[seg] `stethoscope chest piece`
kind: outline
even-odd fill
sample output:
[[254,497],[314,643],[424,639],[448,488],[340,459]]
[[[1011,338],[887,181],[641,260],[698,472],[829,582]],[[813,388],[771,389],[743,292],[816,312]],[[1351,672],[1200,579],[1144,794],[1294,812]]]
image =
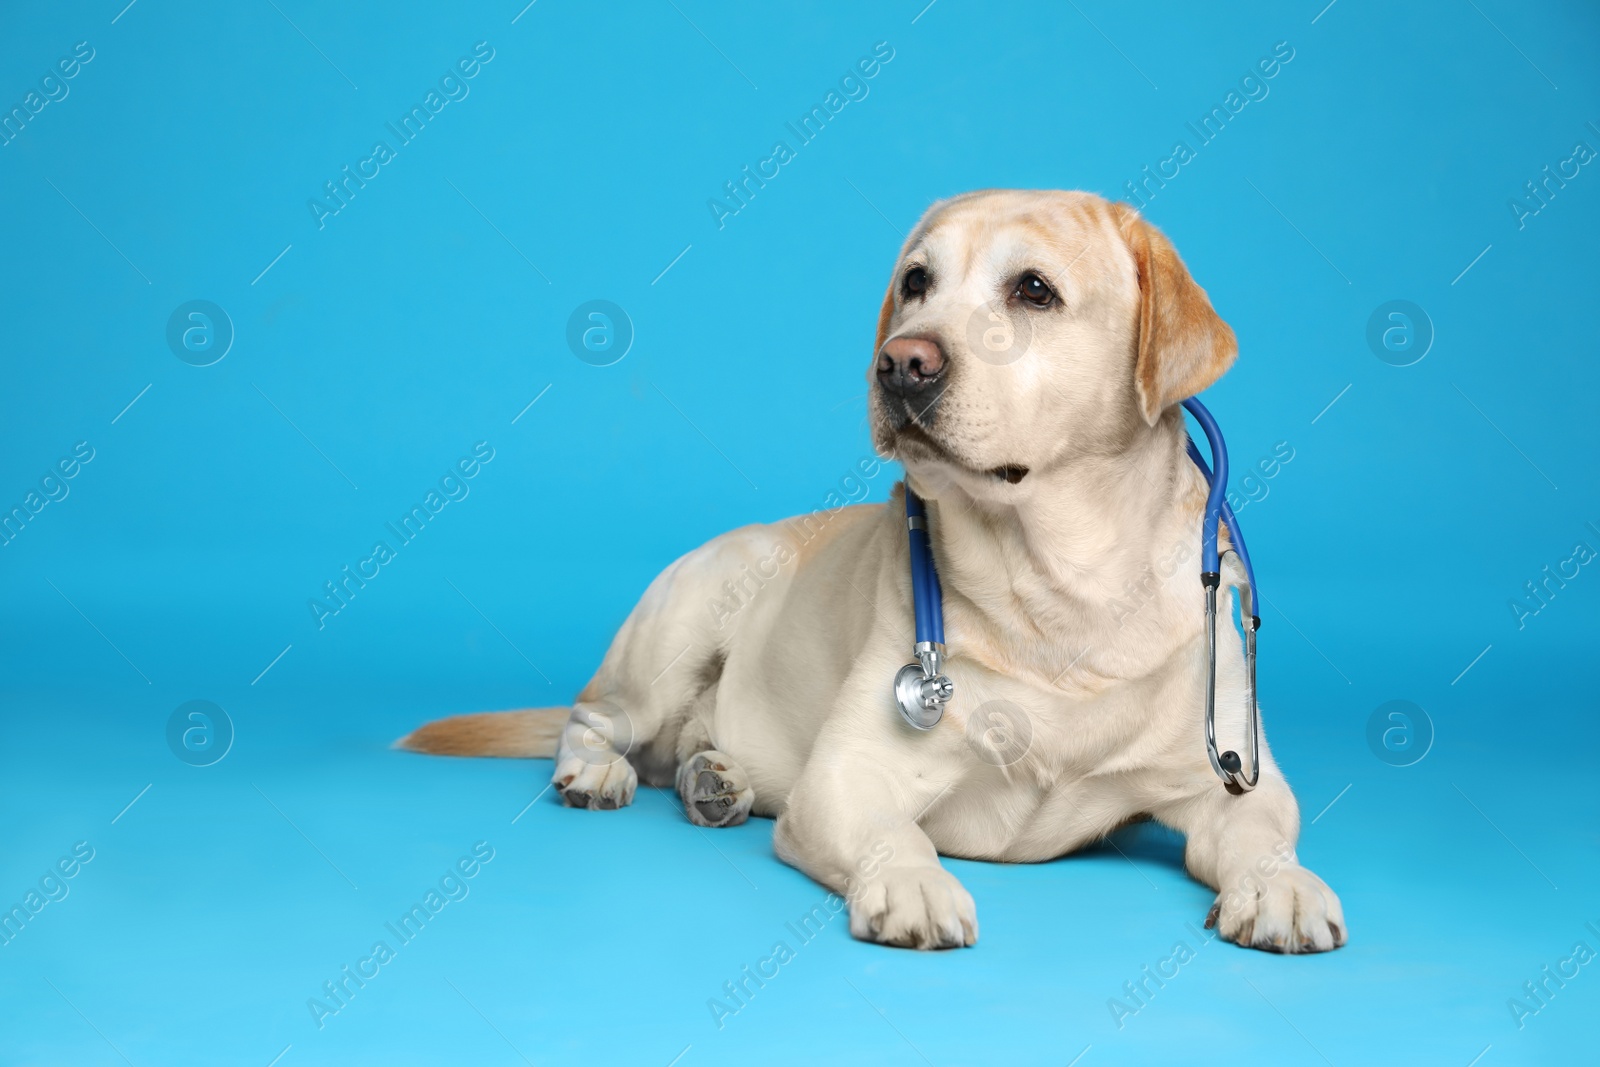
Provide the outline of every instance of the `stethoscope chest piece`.
[[945,704],[953,697],[953,683],[940,670],[941,651],[931,646],[932,642],[919,642],[917,648],[918,661],[904,666],[896,673],[893,687],[895,700],[902,716],[909,725],[920,730],[930,730],[941,721]]

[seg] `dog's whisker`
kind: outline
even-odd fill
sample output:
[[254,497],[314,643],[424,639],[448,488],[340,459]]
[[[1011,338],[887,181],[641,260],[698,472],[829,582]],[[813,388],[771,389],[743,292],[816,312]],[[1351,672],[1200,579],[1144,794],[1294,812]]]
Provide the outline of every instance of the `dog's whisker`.
[[864,393],[848,397],[838,402],[830,408],[830,412],[837,410],[845,404],[860,399],[864,399],[868,394]]

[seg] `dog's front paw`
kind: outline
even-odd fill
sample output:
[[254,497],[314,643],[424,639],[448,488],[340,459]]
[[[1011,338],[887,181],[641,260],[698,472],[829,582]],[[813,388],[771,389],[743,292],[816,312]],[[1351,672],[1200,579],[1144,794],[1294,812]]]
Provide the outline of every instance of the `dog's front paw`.
[[1252,871],[1220,893],[1207,918],[1206,927],[1216,927],[1223,938],[1243,946],[1284,953],[1324,952],[1344,945],[1348,937],[1339,899],[1318,876],[1297,864],[1285,864],[1264,876]]
[[895,946],[922,949],[956,948],[975,944],[978,936],[976,909],[972,898],[956,878],[940,867],[886,868],[850,902],[850,926],[853,937]]

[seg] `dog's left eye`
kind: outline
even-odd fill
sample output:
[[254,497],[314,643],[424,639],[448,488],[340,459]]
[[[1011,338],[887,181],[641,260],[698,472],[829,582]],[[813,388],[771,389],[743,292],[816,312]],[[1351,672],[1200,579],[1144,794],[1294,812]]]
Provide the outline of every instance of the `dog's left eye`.
[[926,270],[920,266],[911,266],[905,273],[903,279],[903,291],[906,296],[920,296],[924,295],[929,285],[929,280]]
[[1055,299],[1055,292],[1037,273],[1029,272],[1022,276],[1013,295],[1034,305],[1041,308],[1049,307]]

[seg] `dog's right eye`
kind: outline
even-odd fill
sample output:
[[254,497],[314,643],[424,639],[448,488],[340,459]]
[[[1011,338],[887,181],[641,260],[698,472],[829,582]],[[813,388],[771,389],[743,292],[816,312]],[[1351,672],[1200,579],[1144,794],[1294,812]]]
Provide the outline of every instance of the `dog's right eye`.
[[921,296],[927,289],[929,280],[926,270],[919,266],[907,270],[903,279],[903,293],[908,296]]
[[1037,273],[1027,272],[1019,281],[1014,295],[1039,308],[1047,308],[1055,301],[1055,293]]

